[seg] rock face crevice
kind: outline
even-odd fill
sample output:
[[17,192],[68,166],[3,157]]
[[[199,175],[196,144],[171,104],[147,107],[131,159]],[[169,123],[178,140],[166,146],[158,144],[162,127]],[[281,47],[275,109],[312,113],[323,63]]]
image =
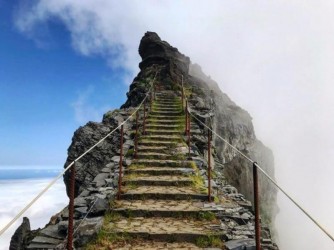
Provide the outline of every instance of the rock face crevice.
[[[181,96],[182,80],[189,96],[189,106],[195,116],[210,127],[235,147],[259,163],[266,170],[268,174],[274,177],[274,162],[272,152],[256,138],[251,117],[248,112],[239,107],[225,94],[221,91],[217,83],[203,73],[200,66],[191,63],[189,58],[163,40],[155,32],[147,32],[140,42],[139,51],[142,61],[139,65],[140,71],[133,81],[127,94],[127,100],[119,110],[110,111],[105,114],[101,122],[90,122],[75,131],[65,164],[65,168],[75,159],[104,137],[131,115],[134,110],[143,99],[155,80],[155,85],[166,91],[172,91],[175,96]],[[92,240],[103,225],[103,215],[109,208],[109,202],[114,199],[118,187],[120,144],[120,132],[119,129],[76,163],[75,222],[75,227],[82,223],[75,236],[75,247],[79,249]],[[235,239],[240,232],[236,229],[247,214],[246,220],[250,220],[250,212],[251,206],[248,200],[252,200],[252,178],[250,164],[226,144],[217,137],[213,137],[213,154],[208,156],[206,130],[202,125],[193,119],[191,128],[195,131],[192,136],[191,153],[204,178],[207,165],[206,160],[211,157],[218,177],[214,180],[216,191],[232,197],[241,206],[247,207],[233,212],[229,216],[234,219],[224,221],[229,227],[231,234],[228,239]],[[20,240],[22,248],[17,247],[11,243],[11,249],[41,249],[45,248],[60,249],[64,246],[67,233],[68,217],[68,211],[67,207],[56,215],[52,219],[44,228],[38,230],[32,234],[25,221],[14,237]],[[276,199],[276,190],[265,179],[261,179],[261,214],[265,222],[272,225],[273,220],[277,212]],[[125,134],[123,151],[126,156],[123,162],[124,167],[131,165],[133,144],[134,117],[124,127]],[[65,173],[64,182],[67,188],[69,184],[69,173]],[[253,234],[244,229],[243,236],[250,238]],[[265,229],[264,234],[270,239],[270,231]],[[247,246],[237,241],[236,246]],[[142,124],[143,112],[139,119]],[[87,219],[82,220],[87,214]],[[228,249],[240,249],[232,247]]]

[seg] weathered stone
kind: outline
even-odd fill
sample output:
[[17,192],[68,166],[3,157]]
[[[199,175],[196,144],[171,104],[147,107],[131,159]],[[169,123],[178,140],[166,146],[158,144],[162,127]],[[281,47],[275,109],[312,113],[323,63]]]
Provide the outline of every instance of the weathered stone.
[[75,247],[81,247],[83,246],[95,238],[96,236],[103,224],[103,217],[97,217],[93,218],[86,218],[82,223],[78,229],[76,233],[76,236],[74,242]]
[[12,250],[23,250],[25,247],[27,243],[27,237],[29,236],[30,232],[30,223],[28,218],[27,217],[23,217],[23,221],[21,225],[17,228],[13,236],[12,236],[9,249]]
[[91,215],[95,216],[104,214],[108,209],[109,208],[109,204],[105,199],[97,198],[97,199],[94,205],[92,203],[93,207],[91,210],[90,215]]
[[227,250],[255,250],[255,243],[254,239],[242,239],[238,240],[232,240],[224,243],[225,246]]

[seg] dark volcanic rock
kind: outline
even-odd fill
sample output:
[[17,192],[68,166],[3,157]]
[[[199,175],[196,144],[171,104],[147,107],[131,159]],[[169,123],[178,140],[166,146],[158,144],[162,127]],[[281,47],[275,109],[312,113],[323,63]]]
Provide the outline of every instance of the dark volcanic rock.
[[30,234],[30,223],[28,218],[27,217],[23,217],[23,221],[21,225],[17,228],[13,236],[12,236],[9,249],[12,250],[21,250],[25,249],[26,243],[27,245],[28,238]]

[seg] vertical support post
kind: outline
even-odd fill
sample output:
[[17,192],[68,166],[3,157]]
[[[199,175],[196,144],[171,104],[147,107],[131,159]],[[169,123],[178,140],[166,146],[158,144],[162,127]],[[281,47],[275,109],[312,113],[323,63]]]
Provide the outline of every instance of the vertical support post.
[[152,111],[153,99],[153,91],[152,89],[150,96],[150,111]]
[[187,129],[188,123],[188,101],[186,100],[185,115],[186,115],[185,120],[185,133],[187,136],[187,132],[188,128]]
[[74,228],[73,224],[74,210],[74,206],[75,186],[75,162],[76,164],[75,160],[74,162],[70,169],[71,170],[70,175],[70,180],[69,199],[69,211],[68,226],[67,245],[67,250],[72,250],[73,248],[73,236]]
[[120,150],[120,154],[119,167],[119,171],[118,188],[118,193],[117,197],[119,201],[121,193],[122,177],[122,171],[123,155],[123,133],[124,135],[123,130],[123,124],[121,127],[121,133]]
[[211,202],[211,132],[208,128],[208,201]]
[[184,109],[184,93],[183,80],[183,75],[181,75],[182,77],[182,109]]
[[259,207],[259,198],[258,179],[257,164],[255,161],[253,164],[253,179],[254,203],[255,221],[255,234],[256,250],[261,250],[260,233],[261,235],[260,228]]
[[190,159],[191,144],[191,136],[190,132],[191,134],[190,129],[191,129],[190,126],[190,116],[189,111],[187,111],[188,117],[188,124],[187,128],[188,127],[187,131],[188,137],[188,156]]
[[138,157],[137,158],[138,144],[138,118],[139,114],[137,113],[140,111],[137,111],[136,114],[136,131],[135,138],[134,153],[134,158],[137,159]]
[[144,110],[143,125],[143,134],[145,134],[145,130],[146,116],[146,99],[144,102]]

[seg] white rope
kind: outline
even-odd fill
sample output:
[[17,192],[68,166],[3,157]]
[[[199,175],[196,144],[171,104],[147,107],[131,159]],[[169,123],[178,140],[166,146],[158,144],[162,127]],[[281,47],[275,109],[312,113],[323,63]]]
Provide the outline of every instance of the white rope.
[[1,229],[0,234],[0,236],[20,218],[37,200],[47,191],[54,185],[56,181],[64,175],[64,174],[74,163],[75,162],[79,160],[92,150],[103,141],[112,134],[123,125],[140,109],[142,105],[149,95],[153,86],[157,73],[156,73],[151,83],[151,86],[145,97],[135,111],[124,121],[117,127],[110,132],[104,137],[95,144],[76,159],[69,164],[64,170],[47,185],[37,196],[20,211],[5,227]]
[[302,207],[281,187],[278,184],[271,176],[267,173],[254,161],[228,142],[228,141],[219,135],[208,126],[200,120],[194,115],[193,115],[188,107],[187,112],[188,110],[189,114],[214,134],[220,139],[222,140],[247,160],[256,166],[273,184],[294,204],[317,226],[318,226],[321,231],[323,231],[334,243],[334,237],[322,226]]

